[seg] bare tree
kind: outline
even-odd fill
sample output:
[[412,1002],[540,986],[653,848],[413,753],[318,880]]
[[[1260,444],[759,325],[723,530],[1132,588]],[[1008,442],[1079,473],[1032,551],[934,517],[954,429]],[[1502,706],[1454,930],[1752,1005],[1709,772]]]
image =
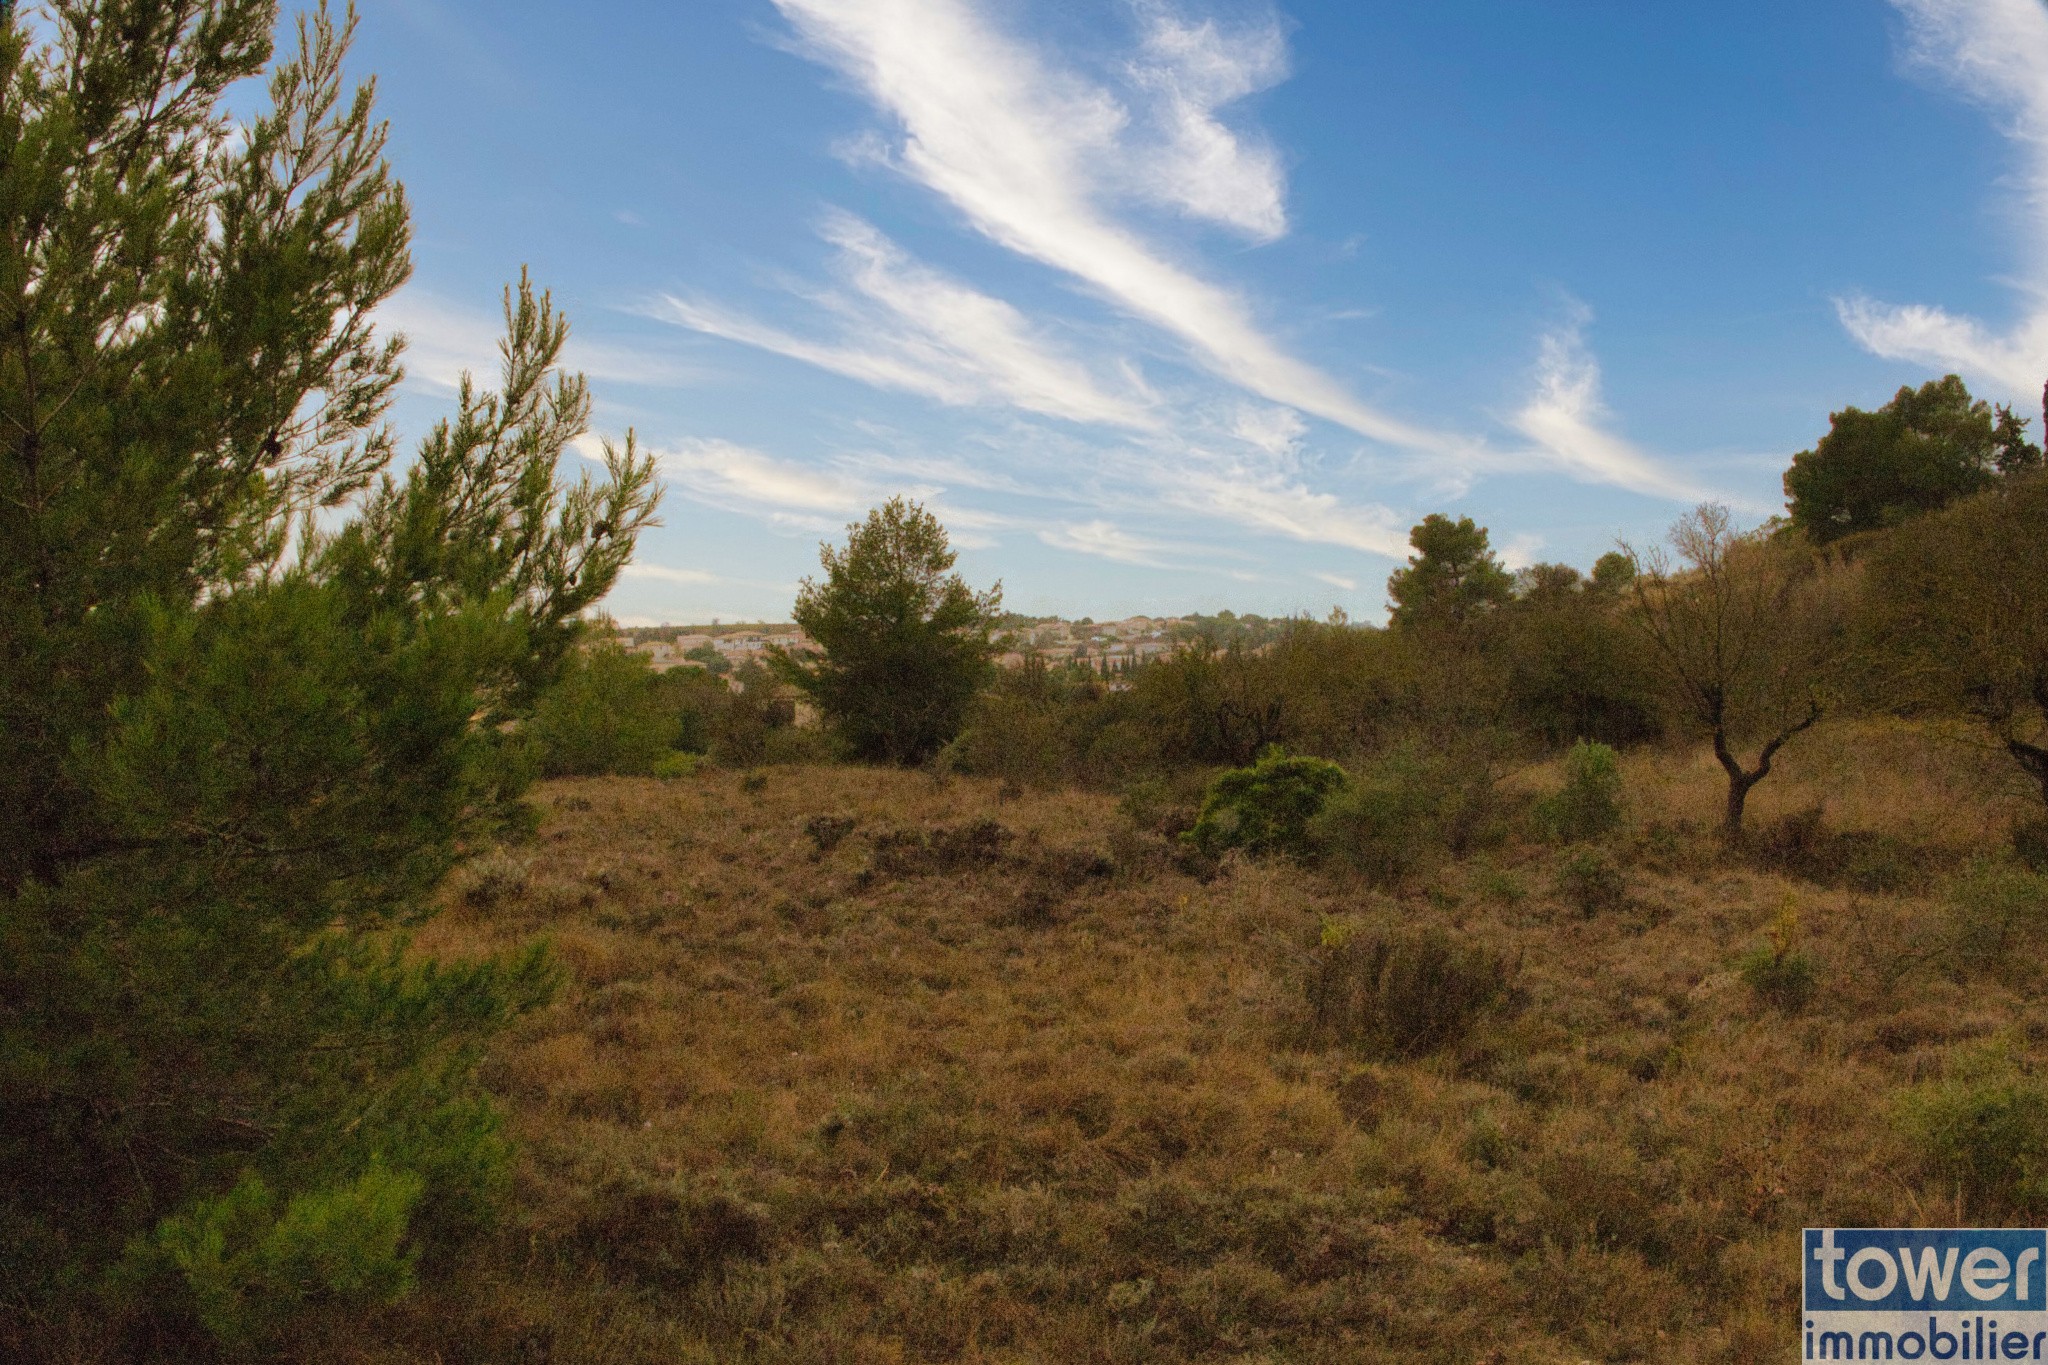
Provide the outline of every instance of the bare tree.
[[[1741,833],[1747,796],[1769,773],[1781,747],[1821,717],[1813,623],[1799,598],[1801,579],[1792,551],[1756,536],[1734,533],[1727,508],[1705,503],[1677,521],[1668,536],[1677,561],[1660,546],[1643,553],[1622,545],[1636,571],[1631,587],[1633,617],[1660,664],[1670,697],[1684,721],[1711,740],[1714,754],[1728,777],[1723,832],[1732,839]],[[1754,764],[1745,764],[1736,752],[1738,744],[1761,739]]]

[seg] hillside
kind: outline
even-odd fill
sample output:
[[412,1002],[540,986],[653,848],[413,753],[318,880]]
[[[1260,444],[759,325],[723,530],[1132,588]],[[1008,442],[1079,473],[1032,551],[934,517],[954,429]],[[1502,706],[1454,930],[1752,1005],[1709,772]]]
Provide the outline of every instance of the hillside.
[[[1711,758],[1647,751],[1628,760],[1637,813],[1605,853],[1620,885],[1588,884],[1582,854],[1518,838],[1384,892],[1283,862],[1178,868],[1171,845],[1097,794],[1004,792],[992,782],[832,766],[550,783],[538,842],[485,856],[460,873],[419,948],[456,958],[547,936],[569,975],[559,1000],[502,1040],[485,1068],[522,1144],[520,1221],[468,1272],[330,1349],[349,1360],[725,1361],[1791,1360],[1800,1226],[1941,1223],[1999,1211],[1940,1164],[1926,1122],[1964,1086],[2018,1085],[2022,1051],[2046,1029],[2028,923],[1994,943],[1946,887],[2003,825],[2000,798],[1915,731],[1827,729],[1758,796],[1766,853],[1735,857],[1702,830],[1718,796]],[[1330,1002],[1356,944],[1432,930],[1502,963],[1507,989],[1433,1051],[1332,1036]],[[1774,927],[1819,968],[1809,1005],[1753,988],[1737,965]],[[1860,790],[1827,824],[1780,819],[1827,792]],[[1512,784],[1536,792],[1554,779],[1532,769]],[[1809,878],[1759,864],[1777,855]]]

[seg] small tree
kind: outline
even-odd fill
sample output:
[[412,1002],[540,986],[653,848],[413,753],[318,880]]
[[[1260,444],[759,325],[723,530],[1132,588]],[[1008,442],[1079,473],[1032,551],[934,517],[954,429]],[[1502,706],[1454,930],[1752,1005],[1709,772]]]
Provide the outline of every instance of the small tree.
[[1616,753],[1606,745],[1581,741],[1574,745],[1565,759],[1565,782],[1559,791],[1537,803],[1537,821],[1549,836],[1563,842],[1595,840],[1610,833],[1621,825],[1623,818],[1623,785]]
[[[1770,773],[1774,758],[1787,742],[1819,720],[1817,622],[1797,610],[1818,604],[1798,601],[1800,579],[1791,550],[1758,537],[1734,534],[1727,509],[1708,503],[1675,523],[1669,538],[1683,568],[1676,568],[1660,549],[1642,555],[1624,546],[1636,569],[1629,585],[1635,622],[1661,668],[1668,696],[1683,721],[1709,739],[1728,780],[1723,831],[1732,838],[1741,832],[1747,794]],[[1762,739],[1754,764],[1744,764],[1735,748],[1749,737]]]
[[975,594],[952,569],[956,559],[940,521],[916,503],[899,497],[872,511],[864,523],[851,523],[845,549],[820,546],[825,582],[805,579],[793,610],[794,619],[822,653],[812,658],[776,648],[771,655],[775,674],[806,692],[858,758],[896,764],[923,762],[958,734],[973,698],[987,678],[1000,645],[992,634],[1000,614],[1001,585]]
[[1640,639],[1630,629],[1620,608],[1620,594],[1627,580],[1625,561],[1611,554],[1600,561],[1594,579],[1584,580],[1568,565],[1536,565],[1517,575],[1518,596],[1499,613],[1500,652],[1511,713],[1518,726],[1551,745],[1564,745],[1585,737],[1616,745],[1643,740],[1655,734],[1654,682]]
[[[460,966],[417,960],[399,931],[429,914],[438,881],[470,849],[528,827],[529,746],[519,729],[575,642],[578,615],[610,589],[652,507],[652,467],[632,452],[608,453],[609,481],[558,486],[556,460],[586,426],[587,390],[555,370],[566,328],[528,286],[508,296],[503,389],[461,388],[456,418],[433,429],[403,479],[380,474],[394,451],[381,419],[400,374],[398,343],[374,335],[372,312],[407,276],[408,211],[382,157],[383,129],[340,77],[347,32],[317,9],[270,73],[268,105],[240,124],[224,105],[229,87],[271,63],[270,0],[47,0],[48,46],[0,17],[0,531],[0,1170],[0,1341],[56,1323],[148,1316],[166,1356],[198,1357],[197,1329],[255,1345],[311,1300],[348,1312],[397,1295],[491,1205],[506,1151],[472,1065],[495,1028],[545,995],[551,974],[539,952]],[[54,1359],[127,1353],[44,1342]]]
[[2040,455],[2024,438],[2025,421],[1972,398],[1960,377],[1949,375],[1916,389],[1902,388],[1886,406],[1870,412],[1851,407],[1830,415],[1830,431],[1812,450],[1797,453],[1783,479],[1792,522],[1817,545],[1894,524],[1990,486],[2001,470],[2026,468]]
[[1416,553],[1410,556],[1406,567],[1395,571],[1388,580],[1392,624],[1401,627],[1447,626],[1459,628],[1491,608],[1504,604],[1513,597],[1513,577],[1499,563],[1489,547],[1487,530],[1464,516],[1455,521],[1434,512],[1411,530],[1411,544]]
[[1170,765],[1223,763],[1238,767],[1250,765],[1271,745],[1281,742],[1287,733],[1287,697],[1279,675],[1281,660],[1277,651],[1259,652],[1242,642],[1219,648],[1208,635],[1200,635],[1172,654],[1151,663],[1137,673],[1132,686],[1134,708],[1154,734],[1157,751]]

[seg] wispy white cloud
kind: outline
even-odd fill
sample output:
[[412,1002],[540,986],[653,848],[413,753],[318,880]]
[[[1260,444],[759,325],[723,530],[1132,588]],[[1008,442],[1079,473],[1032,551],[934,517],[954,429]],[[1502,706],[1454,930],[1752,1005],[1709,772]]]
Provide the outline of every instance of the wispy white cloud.
[[[388,299],[377,312],[379,323],[408,337],[405,359],[409,382],[437,392],[453,392],[466,371],[483,387],[496,387],[502,368],[500,344],[506,330],[502,311],[485,312],[413,286]],[[683,386],[703,382],[705,372],[678,360],[621,344],[582,337],[571,317],[571,335],[564,349],[563,364],[595,381],[650,386]]]
[[705,571],[680,568],[636,560],[628,563],[622,571],[624,577],[693,585],[711,584],[726,581],[718,575]]
[[1153,0],[1139,7],[1144,30],[1141,56],[1128,66],[1134,86],[1154,98],[1153,118],[1161,130],[1163,145],[1135,156],[1136,180],[1153,199],[1267,242],[1286,233],[1285,182],[1278,155],[1266,142],[1230,128],[1217,117],[1220,109],[1283,80],[1288,72],[1284,37],[1272,19],[1229,33],[1211,19],[1192,24]]
[[1542,337],[1532,396],[1510,419],[1511,426],[1537,445],[1544,459],[1581,481],[1614,485],[1658,497],[1692,501],[1706,496],[1698,486],[1668,470],[1606,427],[1612,418],[1601,397],[1599,365],[1583,338],[1592,314],[1584,305],[1570,301],[1565,321]]
[[1172,547],[1130,534],[1108,520],[1097,519],[1082,523],[1064,523],[1040,529],[1037,534],[1041,541],[1056,548],[1130,564],[1151,567],[1168,567],[1160,556]]
[[[1174,262],[1104,206],[1126,184],[1129,113],[1110,92],[1052,64],[1027,44],[999,30],[975,0],[774,0],[810,54],[853,80],[901,130],[895,147],[875,153],[955,206],[977,230],[1008,249],[1072,275],[1124,310],[1173,334],[1209,369],[1253,393],[1402,449],[1455,459],[1471,454],[1469,442],[1403,421],[1360,401],[1333,378],[1288,353],[1263,332],[1244,298]],[[1155,49],[1181,52],[1175,88],[1212,100],[1273,67],[1269,59],[1235,52],[1221,31],[1154,21]],[[1255,159],[1240,145],[1218,161],[1239,184]],[[1227,66],[1238,73],[1219,83],[1217,72]]]
[[1544,537],[1530,532],[1511,536],[1498,550],[1498,557],[1503,565],[1510,570],[1518,570],[1528,567],[1537,562],[1537,557],[1546,543]]
[[840,273],[854,294],[827,293],[817,299],[839,317],[841,338],[824,341],[796,335],[712,304],[665,295],[650,311],[679,325],[788,356],[879,387],[911,392],[953,405],[1000,403],[1072,421],[1141,429],[1158,425],[1152,397],[1133,367],[1115,367],[1114,384],[1101,383],[1089,367],[1058,350],[1011,305],[915,261],[867,222],[835,211],[824,222],[821,235],[839,250]]
[[1858,294],[1835,301],[1840,321],[1858,343],[1878,356],[1954,371],[1996,385],[2008,395],[2031,393],[2031,386],[2048,374],[2048,306],[2021,321],[2010,334],[1998,336],[1975,319],[1957,316],[1935,305],[1887,305]]
[[1293,463],[1309,428],[1298,412],[1288,408],[1245,404],[1238,409],[1231,427],[1233,435],[1282,462]]
[[2014,180],[2022,239],[2022,317],[2003,335],[1974,318],[1958,316],[1936,305],[1889,305],[1858,294],[1837,300],[1838,315],[1853,339],[1877,355],[1950,369],[1998,387],[2009,397],[2032,396],[2048,371],[2048,74],[2048,7],[2039,0],[1892,0],[1908,22],[1908,60],[1991,110],[2020,160]]
[[1311,543],[1333,545],[1394,558],[1405,552],[1406,530],[1392,511],[1384,506],[1350,504],[1336,495],[1311,489],[1303,482],[1267,467],[1220,461],[1176,467],[1158,466],[1155,496],[1164,504],[1257,531]]
[[748,514],[785,528],[812,531],[832,530],[889,496],[865,480],[836,469],[817,467],[775,457],[748,447],[717,439],[692,439],[654,452],[667,486],[673,494],[720,509]]
[[1347,592],[1357,592],[1359,584],[1357,578],[1324,571],[1312,571],[1310,577]]

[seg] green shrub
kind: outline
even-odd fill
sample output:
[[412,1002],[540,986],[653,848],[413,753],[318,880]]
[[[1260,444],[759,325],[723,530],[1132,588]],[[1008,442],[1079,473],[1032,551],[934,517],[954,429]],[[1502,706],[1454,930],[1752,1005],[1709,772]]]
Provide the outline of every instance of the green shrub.
[[807,765],[829,763],[837,756],[831,734],[819,726],[791,726],[770,728],[763,737],[761,761],[768,764],[791,765]]
[[701,755],[680,750],[673,750],[656,759],[651,769],[651,776],[666,780],[680,779],[693,775],[703,759]]
[[1817,804],[1788,813],[1758,827],[1745,841],[1752,855],[1771,869],[1821,885],[1844,885],[1867,894],[1895,894],[1925,882],[1926,876],[1909,845],[1892,836],[1873,831],[1833,831],[1827,827],[1823,806]]
[[1615,751],[1607,745],[1580,740],[1568,753],[1565,763],[1565,782],[1561,789],[1538,804],[1536,815],[1538,824],[1547,837],[1562,843],[1595,840],[1619,828],[1622,820],[1622,782]]
[[1500,1007],[1507,998],[1511,973],[1502,955],[1486,946],[1457,938],[1437,927],[1359,935],[1343,921],[1326,922],[1310,994],[1314,1033],[1383,1057],[1420,1057],[1460,1041],[1481,1016]]
[[1755,828],[1749,836],[1749,848],[1760,861],[1771,868],[1812,881],[1824,883],[1833,879],[1840,871],[1835,847],[1826,827],[1824,806],[1815,804],[1782,815]]
[[1124,789],[1118,805],[1119,814],[1137,831],[1175,839],[1194,827],[1205,793],[1205,786],[1197,781],[1199,774],[1187,773],[1173,778],[1142,778],[1129,783]]
[[1757,946],[1742,958],[1739,965],[1745,983],[1760,1001],[1789,1014],[1800,1012],[1810,1003],[1817,989],[1817,966],[1811,955],[1798,949],[1779,954],[1766,944]]
[[1801,1011],[1811,1002],[1818,985],[1818,966],[1812,956],[1797,947],[1797,926],[1796,901],[1788,894],[1768,933],[1767,940],[1743,956],[1738,965],[1744,981],[1758,1001],[1792,1015]]
[[1497,867],[1483,861],[1474,869],[1470,884],[1472,891],[1482,899],[1509,906],[1519,905],[1527,897],[1528,889],[1521,878],[1512,870]]
[[1413,872],[1446,844],[1444,818],[1451,794],[1439,768],[1413,748],[1402,747],[1384,756],[1328,801],[1309,827],[1313,844],[1322,856],[1379,883],[1393,882]]
[[1579,848],[1566,853],[1559,861],[1556,878],[1558,892],[1587,917],[1621,908],[1627,902],[1626,884],[1620,869],[1608,854],[1596,848]]
[[646,657],[608,643],[582,652],[570,664],[561,679],[542,697],[527,728],[539,749],[542,771],[548,776],[595,775],[647,775],[658,761],[675,747],[680,726],[676,714],[661,692]]
[[675,749],[692,754],[703,755],[710,751],[718,725],[735,695],[723,676],[733,669],[726,663],[721,673],[698,668],[675,667],[655,675],[655,689],[676,724],[671,744]]
[[2048,917],[2048,878],[2013,861],[1984,860],[1975,865],[1950,888],[1946,901],[1950,945],[1957,967],[1978,970],[2002,962],[2021,939],[2035,932]]
[[1251,767],[1228,770],[1211,783],[1195,825],[1184,838],[1211,856],[1231,847],[1256,855],[1277,854],[1305,857],[1311,852],[1309,825],[1333,794],[1342,790],[1347,782],[1342,768],[1330,761],[1304,756],[1288,756],[1275,745]]
[[857,818],[852,816],[822,814],[809,818],[803,827],[805,833],[812,841],[815,852],[820,858],[832,852],[857,826]]
[[503,850],[495,850],[481,855],[462,867],[453,881],[463,902],[478,910],[489,910],[525,894],[532,882],[530,863]]
[[1944,1191],[1960,1194],[1974,1215],[1985,1216],[2037,1209],[2048,1203],[2048,1092],[2029,1080],[1974,1077],[1934,1084],[1909,1091],[1898,1108],[1898,1122],[1931,1174],[1943,1182]]
[[1051,695],[1027,696],[992,690],[979,696],[970,709],[967,726],[945,751],[949,763],[961,772],[999,778],[1025,786],[1056,786],[1065,772],[1067,753],[1060,709]]

